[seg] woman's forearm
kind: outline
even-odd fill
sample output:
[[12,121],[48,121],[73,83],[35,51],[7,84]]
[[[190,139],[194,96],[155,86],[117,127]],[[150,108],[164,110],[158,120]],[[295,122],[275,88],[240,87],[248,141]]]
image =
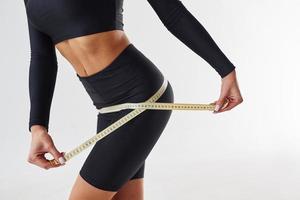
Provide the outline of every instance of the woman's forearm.
[[187,46],[211,65],[218,73],[222,78],[224,77],[235,69],[235,67],[219,48],[213,39],[210,35],[197,19],[187,10],[180,0],[148,0],[148,1],[155,11],[166,28],[175,36]]

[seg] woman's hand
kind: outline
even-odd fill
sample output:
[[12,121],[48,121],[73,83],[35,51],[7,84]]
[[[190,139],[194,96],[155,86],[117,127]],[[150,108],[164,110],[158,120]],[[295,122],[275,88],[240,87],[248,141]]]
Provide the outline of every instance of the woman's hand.
[[[35,125],[31,127],[31,133],[32,137],[31,146],[28,158],[28,162],[32,164],[34,164],[47,170],[47,169],[64,165],[65,161],[63,157],[64,153],[60,153],[55,147],[51,137],[48,133],[45,127],[39,125]],[[56,161],[61,163],[54,166],[52,166],[50,162],[45,157],[44,153],[50,153]]]
[[229,73],[229,74],[222,78],[221,93],[218,100],[214,102],[216,104],[214,113],[218,113],[230,110],[234,107],[243,102],[243,99],[240,92],[236,76],[236,73],[234,69],[233,71]]

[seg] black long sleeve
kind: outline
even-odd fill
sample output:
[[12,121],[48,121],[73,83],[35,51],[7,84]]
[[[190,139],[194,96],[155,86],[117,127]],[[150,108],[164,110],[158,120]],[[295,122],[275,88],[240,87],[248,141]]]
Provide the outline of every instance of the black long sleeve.
[[159,18],[167,29],[175,36],[193,51],[200,56],[213,67],[222,78],[228,74],[235,69],[235,67],[224,54],[220,49],[206,30],[201,24],[186,8],[180,0],[147,0],[151,6],[157,14]]
[[29,33],[30,44],[31,54],[29,70],[29,85],[30,105],[29,128],[29,132],[32,125],[44,125],[48,131],[50,111],[51,104],[54,91],[57,73],[57,68],[58,68],[56,55],[55,48],[50,37],[44,33],[38,30],[27,18]]

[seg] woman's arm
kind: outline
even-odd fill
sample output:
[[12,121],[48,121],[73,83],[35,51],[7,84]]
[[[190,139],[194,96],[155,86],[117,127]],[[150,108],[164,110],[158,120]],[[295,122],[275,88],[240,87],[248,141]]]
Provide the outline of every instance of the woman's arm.
[[40,31],[32,24],[28,18],[27,18],[29,33],[30,44],[31,54],[29,70],[29,86],[30,104],[30,108],[29,131],[31,131],[31,126],[36,125],[41,125],[45,127],[48,132],[48,126],[50,113],[50,109],[55,86],[56,79],[57,73],[57,60],[56,55],[55,48],[50,37],[44,33]]
[[217,45],[209,34],[196,18],[188,11],[180,0],[147,0],[158,16],[166,28],[175,36],[196,53],[209,63],[217,72],[222,78],[228,74],[235,69],[235,67],[224,54]]

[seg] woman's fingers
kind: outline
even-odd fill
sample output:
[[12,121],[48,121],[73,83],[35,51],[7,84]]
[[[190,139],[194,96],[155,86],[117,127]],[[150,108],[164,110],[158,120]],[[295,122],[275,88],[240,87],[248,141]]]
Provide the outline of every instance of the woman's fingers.
[[51,164],[50,160],[46,159],[45,154],[49,152],[58,163],[61,163],[59,162],[64,154],[65,153],[59,153],[55,147],[53,144],[51,147],[46,148],[44,147],[42,148],[36,152],[32,152],[28,159],[28,162],[32,164],[36,165],[42,168],[48,170],[46,169],[58,167],[63,165],[65,164]]
[[220,96],[220,97],[216,102],[215,100],[216,105],[214,110],[213,113],[215,113],[219,112],[219,110],[223,107],[226,102],[226,96]]
[[224,108],[220,109],[220,112],[228,111],[235,107],[236,106],[242,102],[236,99],[228,98],[228,103],[225,107],[224,105]]
[[241,97],[234,97],[236,98],[230,97],[224,97],[226,98],[221,98],[217,101],[215,101],[217,105],[218,105],[220,106],[216,106],[214,111],[212,112],[215,113],[219,113],[230,110],[239,104],[243,101]]
[[63,158],[63,154],[58,151],[54,145],[52,145],[49,150],[49,152],[53,157],[56,161],[60,163],[60,165],[65,164],[65,159]]
[[29,162],[42,168],[48,170],[50,167],[51,169],[51,164],[49,162],[45,157],[44,154],[46,153],[43,153],[39,154],[33,156],[35,157],[28,159],[28,163]]
[[231,109],[235,107],[244,101],[243,100],[241,97],[237,97],[233,98],[234,97],[228,97],[227,99],[227,103],[225,104],[224,105],[218,112],[218,113],[231,110]]

